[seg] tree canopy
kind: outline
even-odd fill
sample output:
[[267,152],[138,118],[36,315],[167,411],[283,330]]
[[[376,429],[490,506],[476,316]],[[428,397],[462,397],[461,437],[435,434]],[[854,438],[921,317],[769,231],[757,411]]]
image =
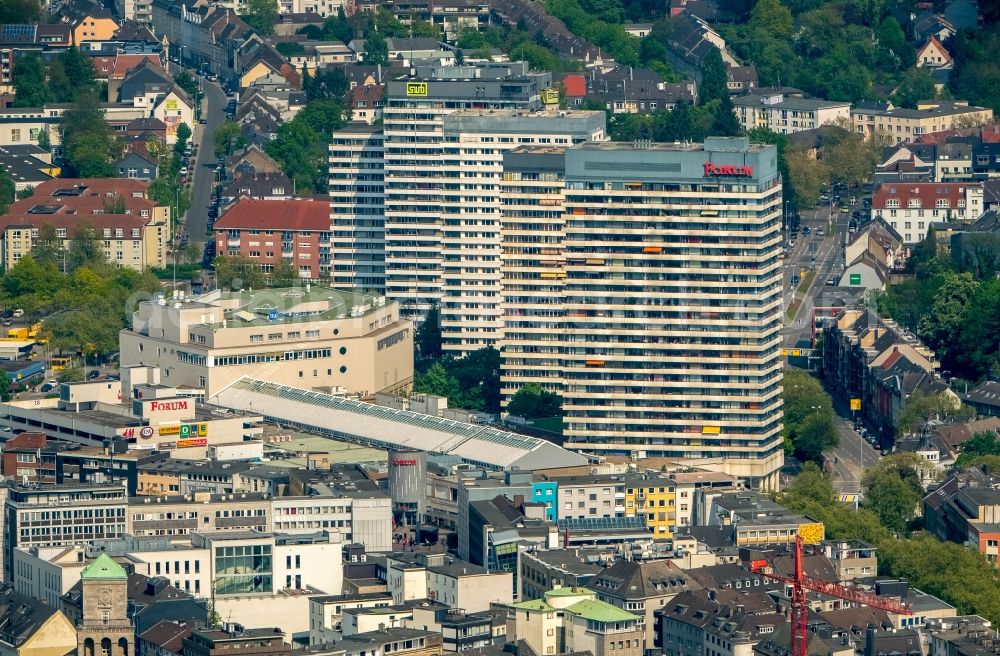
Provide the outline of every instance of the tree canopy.
[[5,167],[0,166],[0,214],[6,213],[9,205],[15,201],[16,192],[15,185],[9,173]]
[[296,184],[296,188],[304,190],[311,189],[319,194],[326,190],[328,179],[325,166],[328,155],[328,146],[332,139],[332,133],[346,124],[343,106],[336,101],[323,99],[310,102],[290,121],[280,126],[276,137],[266,145],[266,152],[281,165],[283,170]]
[[949,391],[926,394],[918,390],[909,395],[898,417],[898,437],[911,433],[924,431],[931,420],[936,419],[944,421],[968,414],[957,397]]
[[413,388],[415,392],[439,395],[448,397],[450,406],[499,414],[500,406],[500,353],[491,346],[470,353],[460,358],[446,356],[436,362],[422,375],[416,377]]
[[0,278],[0,300],[9,307],[21,307],[32,321],[46,317],[42,327],[42,336],[48,339],[51,347],[68,352],[81,351],[85,356],[104,355],[118,350],[118,334],[128,322],[135,303],[159,289],[159,284],[154,276],[106,263],[103,255],[94,255],[87,259],[75,258],[65,274],[60,271],[59,264],[63,256],[60,252],[50,256],[44,264],[35,261],[33,253],[23,258]]
[[832,399],[813,376],[803,371],[793,369],[785,371],[782,396],[784,411],[783,434],[787,451],[794,452],[800,460],[822,463],[824,450],[834,447],[839,443],[833,423],[834,416]]
[[277,0],[246,0],[245,6],[242,15],[245,22],[252,27],[257,34],[264,36],[273,34],[275,25],[279,17],[279,12]]
[[961,452],[955,462],[955,469],[962,469],[983,462],[986,457],[1000,457],[1000,437],[993,431],[978,433],[961,445]]
[[442,353],[442,335],[440,323],[440,312],[436,303],[428,312],[423,322],[421,322],[415,333],[415,339],[418,352],[421,358],[430,359],[435,359],[440,357]]
[[508,403],[506,410],[512,415],[529,419],[535,419],[562,416],[562,400],[559,395],[542,389],[541,385],[534,383],[528,383],[516,392]]
[[121,156],[123,149],[122,141],[114,135],[110,126],[105,118],[105,112],[94,92],[79,92],[73,105],[63,113],[60,124],[65,155],[70,167],[77,177],[112,177],[115,173],[113,165]]
[[865,472],[862,482],[864,493],[864,507],[875,513],[882,525],[897,534],[903,534],[907,529],[909,523],[918,513],[923,494],[921,472],[927,463],[914,454],[908,453],[901,453],[884,456],[875,467],[871,468]]
[[959,614],[979,614],[995,622],[1000,621],[1000,571],[980,553],[959,544],[940,541],[926,533],[914,539],[893,536],[879,521],[878,516],[866,508],[858,510],[840,502],[829,477],[813,464],[807,463],[799,475],[776,499],[792,511],[809,516],[825,524],[827,539],[861,539],[877,547],[880,574],[907,579],[910,584],[955,606]]

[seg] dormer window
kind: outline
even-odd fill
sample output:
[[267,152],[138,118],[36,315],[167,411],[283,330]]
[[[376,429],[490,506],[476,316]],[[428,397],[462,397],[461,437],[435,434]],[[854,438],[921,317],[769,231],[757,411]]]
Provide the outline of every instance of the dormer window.
[[921,206],[921,200],[918,198],[911,198],[908,202],[908,207],[911,208],[920,208]]
[[950,208],[950,200],[946,198],[940,198],[936,200],[936,208]]
[[895,198],[891,198],[886,201],[886,206],[890,208],[898,208],[900,204],[899,203],[899,199]]

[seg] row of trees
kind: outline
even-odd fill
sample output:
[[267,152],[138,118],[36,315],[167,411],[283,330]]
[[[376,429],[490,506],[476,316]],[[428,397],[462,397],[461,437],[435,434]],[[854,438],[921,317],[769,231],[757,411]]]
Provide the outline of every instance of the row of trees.
[[74,45],[56,56],[47,66],[35,53],[18,57],[12,82],[15,92],[14,107],[39,107],[46,103],[71,103],[81,94],[103,95],[102,89],[95,79],[95,72],[92,59],[79,51]]
[[226,289],[237,290],[247,288],[280,287],[289,287],[298,283],[300,279],[296,270],[291,264],[283,260],[273,266],[273,270],[265,273],[261,268],[260,263],[245,256],[239,255],[232,256],[219,256],[214,259],[216,283],[220,289]]
[[783,434],[786,452],[793,453],[801,462],[810,461],[822,464],[824,451],[838,445],[838,439],[834,426],[834,412],[832,399],[821,386],[818,380],[806,372],[798,369],[790,369],[785,371],[782,395],[784,414]]
[[[959,614],[979,614],[995,622],[1000,621],[1000,571],[979,552],[954,543],[943,542],[925,533],[912,538],[905,537],[905,531],[896,530],[900,525],[896,518],[913,517],[920,499],[915,486],[915,477],[919,477],[914,464],[890,455],[867,481],[867,506],[856,510],[840,502],[829,478],[814,465],[806,465],[802,472],[777,499],[794,512],[805,514],[825,523],[827,539],[861,539],[877,547],[880,574],[904,578],[912,585],[955,606]],[[892,480],[893,475],[901,481],[901,485]],[[890,529],[883,521],[895,526]],[[882,505],[891,502],[892,508]]]
[[1000,373],[1000,282],[994,277],[979,280],[970,272],[959,272],[948,256],[936,256],[928,260],[922,260],[919,251],[915,256],[916,277],[891,286],[874,297],[877,309],[916,333],[938,356],[944,370],[959,378],[975,382],[988,375]]
[[152,274],[124,268],[107,262],[102,251],[99,232],[84,219],[75,228],[68,248],[64,248],[52,225],[43,225],[31,255],[23,258],[0,278],[0,297],[6,307],[22,307],[31,322],[45,317],[42,333],[52,347],[62,351],[79,351],[85,356],[105,355],[118,350],[118,334],[126,324],[135,303],[159,289],[159,282]]

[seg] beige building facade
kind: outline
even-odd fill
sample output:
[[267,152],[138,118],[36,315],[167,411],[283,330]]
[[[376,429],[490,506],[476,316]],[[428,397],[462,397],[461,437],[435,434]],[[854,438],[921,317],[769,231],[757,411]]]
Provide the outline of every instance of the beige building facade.
[[215,291],[199,297],[142,302],[133,316],[132,328],[120,334],[121,366],[145,365],[163,368],[169,385],[184,385],[200,389],[209,399],[225,387],[246,376],[295,387],[369,397],[378,392],[393,392],[408,388],[413,378],[413,334],[411,323],[400,318],[397,304],[377,297],[308,286],[297,288],[229,292]]
[[[781,184],[772,147],[751,145],[746,139],[708,138],[704,144],[586,143],[564,150],[561,214],[554,198],[559,186],[558,162],[519,164],[508,156],[505,183],[512,192],[504,214],[504,275],[512,277],[513,292],[504,294],[504,335],[510,334],[515,348],[502,348],[502,387],[507,395],[529,382],[539,381],[563,394],[565,447],[591,453],[683,459],[695,465],[734,476],[753,486],[773,486],[783,461],[781,446],[781,277],[780,244]],[[529,232],[527,239],[540,253],[521,250],[520,232]],[[543,210],[531,216],[533,199]],[[534,180],[549,177],[543,186]]]
[[971,106],[966,102],[931,101],[918,104],[917,109],[896,108],[890,103],[860,103],[851,110],[851,118],[855,129],[867,138],[878,132],[885,133],[897,142],[917,140],[921,135],[955,128],[986,124],[993,120],[993,110],[987,108]]

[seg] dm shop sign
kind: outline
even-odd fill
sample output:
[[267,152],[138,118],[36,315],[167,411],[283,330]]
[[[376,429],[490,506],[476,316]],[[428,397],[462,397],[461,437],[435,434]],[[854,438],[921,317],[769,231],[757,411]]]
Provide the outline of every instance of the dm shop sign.
[[705,162],[703,175],[706,177],[753,177],[753,168],[748,165],[720,165],[710,162]]

